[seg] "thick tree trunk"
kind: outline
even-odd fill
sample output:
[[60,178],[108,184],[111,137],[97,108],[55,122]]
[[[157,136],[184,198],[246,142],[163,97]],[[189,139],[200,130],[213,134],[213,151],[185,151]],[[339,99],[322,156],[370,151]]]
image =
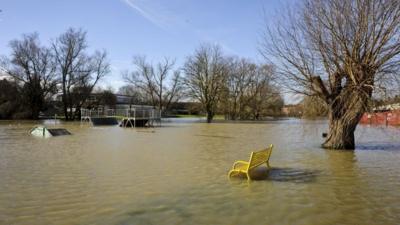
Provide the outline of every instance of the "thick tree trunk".
[[354,133],[359,122],[362,116],[365,111],[368,99],[366,98],[364,94],[353,92],[353,93],[337,99],[334,103],[330,105],[329,110],[329,130],[327,138],[322,147],[329,149],[333,149],[354,150],[355,146],[355,142]]
[[38,105],[34,104],[31,107],[31,119],[35,120],[39,119],[40,111],[40,107]]
[[214,115],[214,113],[209,111],[208,113],[207,111],[207,123],[211,123],[213,119]]
[[359,120],[355,119],[351,121],[346,121],[341,119],[331,118],[329,120],[329,133],[327,138],[323,145],[324,148],[333,149],[344,149],[351,150],[355,148],[355,143],[354,132],[359,121]]

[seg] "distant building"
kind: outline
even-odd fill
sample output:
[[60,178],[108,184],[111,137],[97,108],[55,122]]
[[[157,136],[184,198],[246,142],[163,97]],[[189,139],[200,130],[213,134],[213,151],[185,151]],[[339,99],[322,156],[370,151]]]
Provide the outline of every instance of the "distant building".
[[[114,94],[116,98],[115,107],[115,109],[128,109],[132,107],[139,108],[154,108],[153,106],[145,105],[144,105],[140,102],[137,101],[136,98],[131,96],[118,94]],[[110,107],[101,105],[101,103],[102,93],[91,93],[85,103],[84,108],[95,108],[99,107],[104,108],[108,108]],[[62,94],[58,94],[55,98],[57,102],[61,102],[62,100]]]
[[301,104],[289,104],[291,105],[286,105],[282,107],[282,114],[289,117],[301,117],[303,113],[303,110]]

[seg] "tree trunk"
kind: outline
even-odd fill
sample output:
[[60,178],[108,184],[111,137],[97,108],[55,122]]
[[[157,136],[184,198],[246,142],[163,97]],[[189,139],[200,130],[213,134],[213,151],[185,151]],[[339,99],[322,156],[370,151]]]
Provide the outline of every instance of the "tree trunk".
[[213,119],[214,115],[214,113],[210,111],[208,111],[207,114],[207,123],[211,123]]
[[359,122],[362,116],[365,111],[368,100],[365,96],[365,94],[354,92],[347,95],[341,97],[335,100],[335,102],[330,105],[329,110],[329,130],[327,138],[322,147],[329,149],[337,149],[354,150],[355,146],[355,142],[354,133]]
[[63,109],[66,122],[67,121],[69,120],[68,109],[68,105],[66,101],[67,101],[65,96],[63,93],[62,99],[63,105]]
[[[79,106],[77,106],[75,110],[74,117],[73,116],[74,120],[81,120],[81,107]],[[104,111],[104,106],[103,108],[103,113]]]
[[31,119],[35,120],[39,119],[40,111],[40,107],[38,105],[34,104],[31,107]]
[[351,121],[345,121],[341,119],[330,118],[329,121],[329,133],[327,138],[323,145],[324,148],[331,149],[343,149],[352,150],[356,147],[355,146],[354,132],[359,121],[355,119]]

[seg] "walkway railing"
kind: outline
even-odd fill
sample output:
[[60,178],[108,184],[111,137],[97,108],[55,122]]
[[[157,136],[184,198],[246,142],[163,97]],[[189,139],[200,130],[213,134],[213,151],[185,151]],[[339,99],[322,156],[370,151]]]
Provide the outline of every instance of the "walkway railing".
[[127,121],[131,120],[135,121],[140,120],[148,120],[151,125],[156,121],[161,121],[161,114],[160,110],[152,108],[147,108],[137,107],[139,108],[123,109],[108,109],[104,110],[100,108],[98,109],[81,109],[81,121],[86,121],[91,122],[93,118],[100,118],[113,117],[117,119],[122,121],[127,120]]

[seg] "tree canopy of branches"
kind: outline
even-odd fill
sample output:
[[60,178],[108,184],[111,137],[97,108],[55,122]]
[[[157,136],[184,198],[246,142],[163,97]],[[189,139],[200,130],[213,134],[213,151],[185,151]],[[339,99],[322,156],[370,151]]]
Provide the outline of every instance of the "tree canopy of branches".
[[129,101],[131,105],[136,104],[146,104],[146,100],[143,93],[141,92],[143,91],[137,88],[133,85],[131,84],[127,84],[129,85],[125,85],[119,88],[118,93],[119,94],[127,96],[130,96],[130,101]]
[[86,32],[71,28],[64,33],[60,35],[52,45],[54,51],[57,64],[57,74],[59,75],[61,83],[63,108],[66,120],[74,120],[75,118],[80,116],[80,111],[81,107],[89,96],[100,79],[109,73],[110,65],[107,59],[107,55],[105,51],[97,51],[90,56],[87,52],[87,45]]
[[145,56],[135,56],[133,62],[135,69],[132,73],[125,74],[124,77],[125,81],[140,90],[141,96],[153,105],[163,111],[168,110],[171,104],[178,101],[182,96],[182,80],[179,70],[173,70],[175,62],[167,58],[155,65],[152,64],[147,61]]
[[274,28],[269,28],[265,36],[265,41],[262,47],[265,56],[274,58],[277,63],[278,69],[282,83],[295,92],[318,97],[325,101],[329,109],[329,134],[322,147],[333,149],[355,149],[354,132],[360,119],[365,111],[373,93],[389,78],[393,78],[399,68],[400,38],[400,2],[396,0],[356,0],[352,1],[332,0],[302,0],[299,6],[294,10],[289,10],[287,16]]
[[239,118],[243,118],[244,117],[243,113],[246,102],[245,95],[246,90],[249,86],[255,73],[256,66],[244,59],[230,58],[228,63],[229,69],[228,76],[225,83],[225,98],[223,98],[223,106],[229,119],[235,120]]
[[22,90],[24,98],[23,104],[26,104],[30,109],[29,114],[30,112],[29,118],[36,119],[39,117],[39,112],[44,108],[45,99],[51,97],[56,91],[56,82],[54,57],[50,49],[41,45],[38,36],[35,32],[34,34],[23,35],[22,39],[17,39],[10,42],[11,52],[11,61],[8,65],[8,72],[16,81],[22,85]]
[[228,119],[236,120],[237,119],[251,119],[256,120],[260,119],[264,116],[275,114],[279,114],[283,105],[283,100],[281,97],[277,88],[272,85],[273,75],[273,67],[268,65],[259,66],[245,59],[239,59],[234,57],[228,59],[229,69],[222,100],[222,106]]
[[199,101],[207,114],[207,122],[211,123],[216,112],[218,103],[221,96],[221,91],[223,88],[228,75],[228,65],[220,47],[215,45],[208,45],[204,44],[194,51],[196,52],[187,58],[184,68],[185,74],[184,83],[188,91],[190,97]]
[[251,118],[255,120],[261,119],[260,116],[277,115],[281,114],[281,110],[284,104],[284,101],[279,89],[273,84],[274,74],[274,68],[270,65],[262,65],[258,66],[255,74],[252,78],[247,91],[249,112],[251,113]]

